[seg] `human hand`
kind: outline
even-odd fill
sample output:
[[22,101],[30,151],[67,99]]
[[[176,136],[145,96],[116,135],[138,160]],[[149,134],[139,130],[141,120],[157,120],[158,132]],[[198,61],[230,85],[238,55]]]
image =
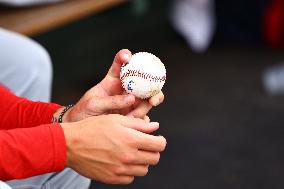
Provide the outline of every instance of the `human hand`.
[[66,123],[62,123],[62,127],[65,135],[67,148],[67,161],[66,165],[70,167],[82,175],[95,180],[109,184],[128,184],[132,182],[135,176],[144,176],[147,174],[149,165],[154,165],[159,162],[160,154],[165,148],[166,144],[165,138],[161,136],[155,136],[148,134],[158,129],[159,124],[154,122],[148,123],[143,120],[119,115],[111,115],[94,116],[78,122]]
[[153,106],[156,106],[163,102],[164,98],[164,94],[161,92],[154,96],[148,99],[143,100],[136,98],[132,95],[126,93],[122,87],[120,79],[120,73],[121,65],[126,62],[129,62],[131,56],[131,52],[127,49],[123,49],[118,52],[115,57],[112,65],[104,79],[98,84],[85,93],[83,97],[78,101],[74,107],[67,112],[63,119],[63,122],[67,122],[78,121],[88,117],[93,116],[105,114],[117,114],[126,115],[138,118],[144,119],[147,114]]

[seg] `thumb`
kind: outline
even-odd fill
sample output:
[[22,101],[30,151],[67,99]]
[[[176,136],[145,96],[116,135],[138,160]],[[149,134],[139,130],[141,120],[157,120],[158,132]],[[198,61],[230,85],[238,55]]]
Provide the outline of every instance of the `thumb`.
[[105,112],[110,110],[114,110],[126,108],[132,106],[135,102],[135,97],[132,95],[128,95],[129,94],[125,95],[121,95],[109,96],[101,98],[97,100],[96,105],[97,109],[99,109],[99,111]]
[[123,49],[121,50],[117,53],[115,57],[112,65],[110,69],[109,70],[107,75],[114,78],[119,78],[120,70],[123,63],[129,62],[131,56],[131,52],[127,49]]

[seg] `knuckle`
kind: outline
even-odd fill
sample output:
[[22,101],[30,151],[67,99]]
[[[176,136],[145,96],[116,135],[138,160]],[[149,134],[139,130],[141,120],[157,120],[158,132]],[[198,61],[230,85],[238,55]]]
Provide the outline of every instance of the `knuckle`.
[[98,99],[90,98],[92,99],[88,99],[86,100],[84,106],[85,104],[85,110],[86,110],[91,113],[98,111],[100,109],[100,105],[97,104],[99,104],[97,100]]
[[161,137],[161,141],[160,145],[161,143],[160,150],[160,151],[164,151],[166,147],[167,143],[166,139],[162,136]]
[[139,145],[139,140],[140,142],[139,137],[140,136],[133,137],[135,136],[130,136],[132,137],[129,137],[127,141],[128,141],[128,144],[132,147],[138,147]]
[[160,94],[160,99],[159,97],[160,102],[163,102],[165,98],[164,93],[162,91]]
[[133,154],[129,153],[124,153],[121,157],[121,162],[127,164],[134,162],[135,158],[135,156]]
[[126,185],[130,184],[134,181],[134,177],[130,177],[132,176],[128,177],[127,179],[123,180],[121,184],[125,184]]
[[146,176],[148,174],[149,170],[148,165],[147,168],[146,166],[142,172],[141,176]]
[[118,175],[122,175],[122,174],[126,173],[126,169],[122,166],[120,166],[114,169],[114,174]]
[[160,160],[160,153],[157,153],[153,161],[152,165],[157,165]]
[[148,123],[150,123],[150,119],[149,116],[145,115],[143,119]]
[[114,97],[110,97],[111,104],[113,108],[120,108],[123,104],[123,99],[121,98]]
[[103,181],[107,184],[117,184],[119,181],[117,176],[112,176],[105,178],[105,181]]
[[111,184],[116,185],[114,184],[126,185],[131,184],[134,180],[134,176],[127,176],[129,177],[121,176],[112,176],[108,178],[107,178],[105,182],[107,184]]

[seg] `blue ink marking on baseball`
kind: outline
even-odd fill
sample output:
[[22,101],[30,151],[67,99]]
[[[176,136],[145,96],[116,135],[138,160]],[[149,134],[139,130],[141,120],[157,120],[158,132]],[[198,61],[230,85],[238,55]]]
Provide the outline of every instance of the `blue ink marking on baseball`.
[[132,92],[133,90],[133,86],[134,82],[135,81],[131,80],[128,82],[127,89]]

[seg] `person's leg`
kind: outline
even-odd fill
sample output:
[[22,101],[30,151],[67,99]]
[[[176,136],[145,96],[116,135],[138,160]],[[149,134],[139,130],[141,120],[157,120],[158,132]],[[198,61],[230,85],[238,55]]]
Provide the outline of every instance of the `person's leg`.
[[[45,49],[37,43],[26,37],[6,30],[0,29],[0,84],[2,84],[18,95],[36,101],[49,101],[51,93],[52,71],[51,61],[49,55]],[[79,188],[86,189],[90,186],[90,180],[81,176],[71,169],[67,168],[65,170],[59,173],[52,173],[21,180],[15,180],[7,182],[12,188],[21,189],[33,189],[46,188],[55,189],[59,188],[66,189],[75,189]]]
[[11,189],[7,184],[1,181],[0,182],[0,189]]
[[28,98],[32,100],[39,101],[49,101],[51,93],[52,73],[52,66],[50,58],[48,54],[44,48],[30,39],[15,33],[6,30],[0,29],[0,73],[0,83],[4,84],[8,88],[16,94],[16,95]]
[[88,189],[90,186],[91,180],[81,176],[70,168],[65,168],[62,172],[56,173],[52,173],[39,176],[32,177],[27,179],[9,181],[6,183],[14,189]]

